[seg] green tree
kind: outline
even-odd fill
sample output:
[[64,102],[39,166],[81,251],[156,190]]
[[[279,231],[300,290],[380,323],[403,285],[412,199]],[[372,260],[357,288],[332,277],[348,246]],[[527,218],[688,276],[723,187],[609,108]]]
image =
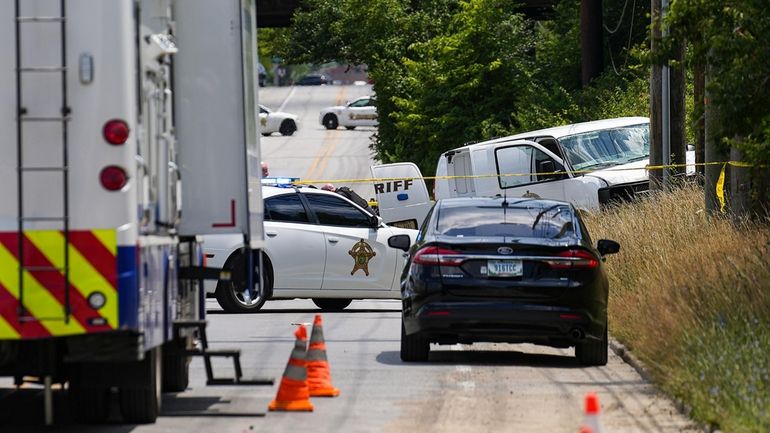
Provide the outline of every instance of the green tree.
[[[664,22],[671,34],[664,42],[664,56],[678,43],[689,42],[692,48],[691,62],[708,65],[708,77],[707,92],[711,109],[718,111],[718,116],[707,116],[707,128],[714,132],[714,136],[722,138],[717,143],[725,154],[732,148],[733,155],[742,158],[754,167],[747,170],[733,167],[732,173],[742,186],[734,187],[732,199],[736,203],[744,203],[733,209],[736,213],[767,213],[770,206],[770,179],[767,168],[770,163],[770,61],[770,16],[766,15],[767,2],[763,0],[733,0],[727,3],[696,0],[678,0],[673,2]],[[741,177],[747,174],[749,179],[744,182]]]

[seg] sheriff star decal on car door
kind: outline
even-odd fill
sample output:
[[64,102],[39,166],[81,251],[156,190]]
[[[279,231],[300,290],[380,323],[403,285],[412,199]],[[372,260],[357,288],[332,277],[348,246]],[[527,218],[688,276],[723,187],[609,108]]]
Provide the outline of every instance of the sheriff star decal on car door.
[[363,270],[366,276],[369,276],[368,265],[369,262],[377,253],[362,239],[354,245],[348,253],[354,260],[354,266],[351,272],[351,276],[359,269]]

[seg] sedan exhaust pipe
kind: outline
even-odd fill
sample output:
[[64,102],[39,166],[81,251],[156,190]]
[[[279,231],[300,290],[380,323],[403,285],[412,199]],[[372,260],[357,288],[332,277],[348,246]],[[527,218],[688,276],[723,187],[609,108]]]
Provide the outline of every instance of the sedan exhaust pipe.
[[582,339],[586,336],[585,335],[583,330],[578,328],[573,328],[570,332],[570,336],[574,339],[578,340]]

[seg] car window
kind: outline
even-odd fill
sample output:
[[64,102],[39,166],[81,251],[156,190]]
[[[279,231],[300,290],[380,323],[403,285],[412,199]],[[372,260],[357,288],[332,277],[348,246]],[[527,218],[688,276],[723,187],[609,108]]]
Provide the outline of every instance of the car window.
[[369,98],[363,98],[365,99],[361,99],[351,102],[349,106],[352,107],[363,107],[367,106],[369,102]]
[[532,157],[534,148],[530,146],[510,146],[496,149],[496,162],[499,176],[498,180],[501,188],[508,188],[533,182],[531,173]]
[[351,203],[339,197],[333,195],[319,194],[305,194],[311,209],[317,215],[320,224],[337,226],[358,227],[371,227],[370,216],[356,207]]
[[487,237],[507,236],[514,237],[557,238],[576,237],[573,211],[567,204],[557,204],[548,208],[534,207],[517,207],[513,206],[504,208],[500,205],[458,206],[445,206],[439,209],[437,228],[437,232],[442,235],[458,237],[472,237],[476,236]]
[[502,147],[495,150],[496,160],[499,175],[498,180],[500,187],[504,189],[534,182],[563,178],[562,174],[553,174],[557,172],[564,172],[563,166],[543,151],[535,147],[526,145]]
[[592,131],[563,137],[559,139],[562,147],[565,151],[567,157],[575,170],[594,169],[641,160],[649,157],[650,140],[649,135],[649,128],[648,124],[638,125]]
[[271,221],[306,223],[310,222],[307,213],[302,203],[300,197],[295,193],[271,197],[265,200],[265,219]]

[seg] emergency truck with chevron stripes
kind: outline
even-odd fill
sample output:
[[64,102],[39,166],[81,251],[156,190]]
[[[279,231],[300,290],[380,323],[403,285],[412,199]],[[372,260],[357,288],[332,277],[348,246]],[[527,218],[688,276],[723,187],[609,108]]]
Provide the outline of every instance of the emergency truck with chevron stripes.
[[[198,355],[192,342],[206,330],[200,280],[206,276],[200,244],[201,234],[242,233],[245,247],[259,248],[262,237],[260,187],[249,189],[249,183],[259,184],[259,147],[256,120],[257,87],[256,20],[254,0],[109,0],[9,0],[0,3],[0,108],[0,375],[14,377],[16,384],[36,384],[50,394],[52,384],[62,383],[77,419],[98,423],[108,419],[111,392],[118,392],[121,417],[125,422],[153,422],[160,412],[160,391],[180,391],[187,388],[190,356]],[[210,354],[203,357],[210,368]]]

